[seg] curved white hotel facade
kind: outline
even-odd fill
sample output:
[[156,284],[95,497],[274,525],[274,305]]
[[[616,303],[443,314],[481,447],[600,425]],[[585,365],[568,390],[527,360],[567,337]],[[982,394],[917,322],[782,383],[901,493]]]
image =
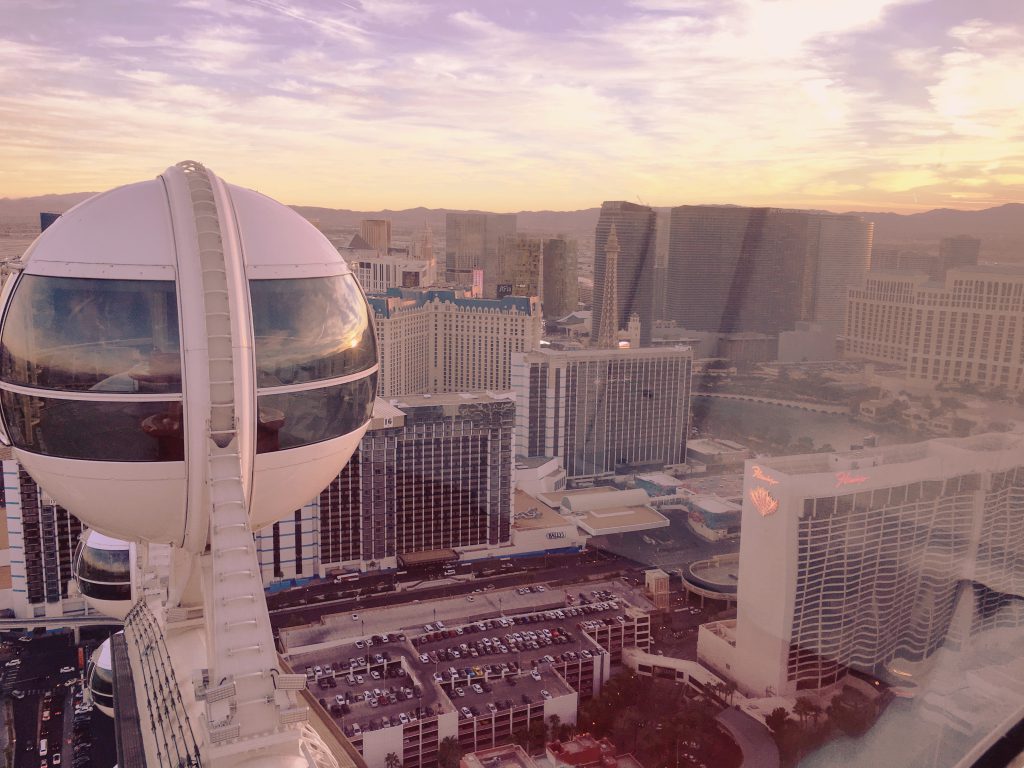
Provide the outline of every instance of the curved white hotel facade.
[[891,662],[924,660],[947,642],[957,644],[989,628],[1024,624],[1024,532],[1019,523],[1024,515],[1024,435],[990,434],[958,440],[948,439],[847,453],[819,454],[747,461],[744,492],[737,620],[702,627],[698,652],[704,662],[736,680],[741,691],[758,696],[824,688],[838,681],[851,669],[880,675]]

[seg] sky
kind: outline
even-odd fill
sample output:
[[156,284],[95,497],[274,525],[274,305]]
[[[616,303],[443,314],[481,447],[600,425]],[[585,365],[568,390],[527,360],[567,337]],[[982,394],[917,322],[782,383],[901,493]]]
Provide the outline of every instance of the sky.
[[658,205],[720,203],[909,212],[939,207],[983,208],[1024,199],[1024,2],[1017,0],[388,0],[0,0],[0,198],[98,190],[154,176],[181,159],[199,160],[228,181],[259,190],[288,203],[368,210],[422,206],[506,211],[587,208],[613,198]]

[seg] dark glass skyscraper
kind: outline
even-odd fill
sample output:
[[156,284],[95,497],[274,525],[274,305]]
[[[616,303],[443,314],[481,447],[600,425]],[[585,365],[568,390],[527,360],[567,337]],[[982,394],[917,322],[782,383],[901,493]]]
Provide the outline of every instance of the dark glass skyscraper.
[[578,302],[578,275],[576,241],[560,236],[544,240],[542,269],[543,275],[543,293],[542,300],[543,314],[546,319],[555,319],[563,317],[576,310]]
[[798,320],[810,319],[814,275],[807,245],[807,216],[764,208],[681,206],[672,209],[665,315],[687,329],[728,333],[742,331],[775,332],[792,329]]
[[625,328],[631,315],[637,313],[641,322],[641,346],[649,345],[652,333],[656,227],[656,213],[651,207],[620,201],[603,202],[595,234],[594,287],[592,338],[599,338],[602,323],[609,322],[604,316],[599,299],[604,295],[607,240],[613,224],[616,229],[619,247],[617,277],[617,294],[618,314],[615,331]]
[[667,276],[665,315],[687,329],[727,333],[749,331],[772,334],[793,329],[799,320],[842,321],[846,289],[861,285],[869,265],[872,225],[861,218],[803,211],[725,206],[682,206],[672,209]]

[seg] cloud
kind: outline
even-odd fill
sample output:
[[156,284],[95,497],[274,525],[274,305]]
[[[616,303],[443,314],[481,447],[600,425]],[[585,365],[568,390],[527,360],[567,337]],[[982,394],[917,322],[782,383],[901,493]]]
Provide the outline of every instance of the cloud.
[[948,201],[1001,197],[1019,186],[1021,145],[1021,27],[942,0],[927,4],[892,0],[590,0],[546,6],[527,0],[513,10],[496,2],[348,0],[328,4],[302,0],[189,0],[145,11],[99,1],[75,13],[74,36],[23,5],[0,35],[0,165],[9,168],[0,195],[97,188],[151,174],[183,156],[200,156],[225,176],[293,201],[365,208],[424,204],[503,209],[590,206],[603,199],[641,196],[654,203],[751,202],[786,205],[899,200],[911,190],[948,190]]

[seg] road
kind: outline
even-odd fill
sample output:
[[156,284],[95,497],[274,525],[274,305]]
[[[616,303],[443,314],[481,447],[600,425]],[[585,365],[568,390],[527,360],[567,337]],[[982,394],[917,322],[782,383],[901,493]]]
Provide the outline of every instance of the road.
[[[476,564],[471,568],[459,566],[457,578],[436,578],[436,585],[427,575],[402,585],[403,589],[396,591],[390,589],[392,576],[372,576],[367,580],[360,579],[358,589],[349,584],[340,585],[329,581],[309,585],[271,596],[271,620],[275,629],[318,622],[322,615],[362,611],[369,608],[441,598],[466,596],[489,585],[497,588],[588,577],[636,569],[638,564],[598,552],[588,552],[580,555],[564,555]],[[388,585],[387,591],[373,592],[374,585]],[[498,575],[482,576],[484,570],[498,570]],[[512,566],[506,574],[499,573],[505,562]]]
[[267,596],[273,626],[277,629],[315,623],[324,615],[357,612],[376,607],[442,598],[466,596],[491,584],[495,588],[510,587],[541,582],[554,583],[653,567],[673,572],[696,560],[738,551],[738,542],[708,543],[691,532],[681,515],[667,513],[671,526],[646,534],[660,543],[648,545],[639,533],[593,538],[588,552],[572,555],[552,555],[545,557],[490,561],[456,566],[456,578],[443,578],[440,572],[404,576],[413,582],[397,582],[394,574],[369,574],[349,583],[336,583],[329,579]]

